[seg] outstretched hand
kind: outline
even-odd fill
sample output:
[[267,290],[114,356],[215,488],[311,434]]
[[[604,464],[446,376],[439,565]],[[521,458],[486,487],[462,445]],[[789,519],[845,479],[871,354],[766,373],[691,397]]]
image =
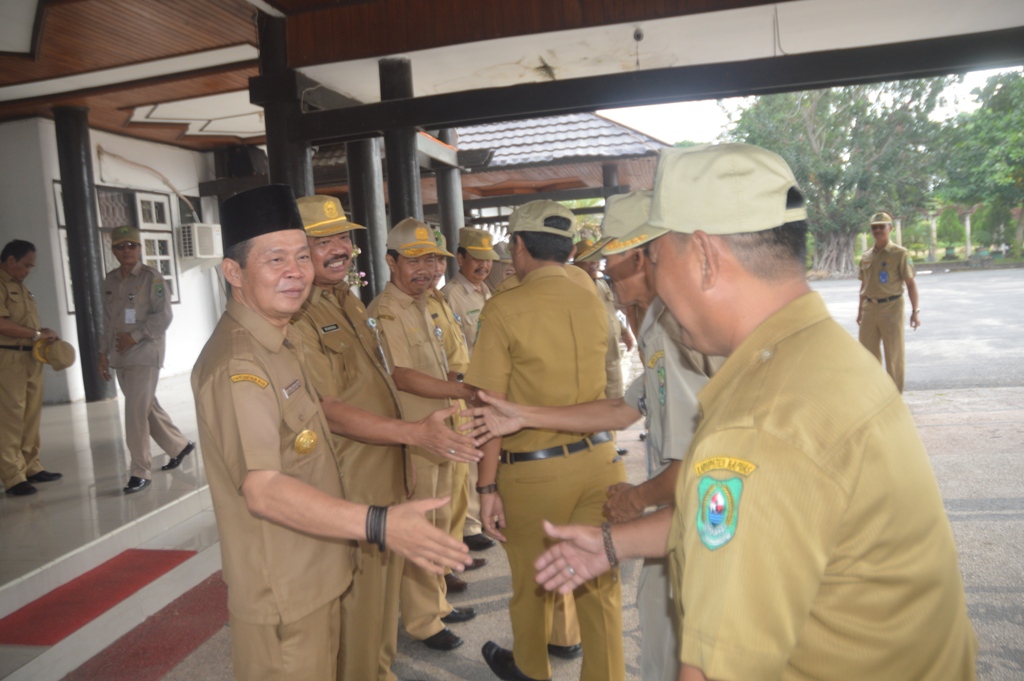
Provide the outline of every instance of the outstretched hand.
[[557,589],[559,593],[568,594],[580,585],[609,571],[610,567],[604,547],[601,527],[574,525],[556,526],[547,521],[543,521],[544,530],[549,537],[562,540],[552,546],[535,561],[536,582],[549,592]]
[[443,574],[446,567],[460,572],[472,562],[467,546],[436,527],[425,517],[427,512],[440,508],[449,503],[450,498],[417,500],[390,507],[387,514],[385,539],[387,548],[404,557],[430,573],[439,575]]
[[525,420],[517,404],[499,398],[479,390],[477,394],[479,401],[486,406],[466,410],[460,413],[464,418],[471,419],[465,424],[460,426],[460,430],[475,439],[475,444],[479,446],[493,438],[517,432],[525,426]]
[[456,432],[447,423],[448,418],[453,416],[459,409],[458,404],[434,412],[418,422],[419,430],[418,445],[434,454],[456,462],[476,463],[482,458],[483,453],[475,447],[473,438]]

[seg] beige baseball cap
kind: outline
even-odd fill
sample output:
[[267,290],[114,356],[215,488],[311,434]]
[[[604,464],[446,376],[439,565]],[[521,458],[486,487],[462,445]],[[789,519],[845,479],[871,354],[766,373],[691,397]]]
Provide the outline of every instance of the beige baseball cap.
[[500,260],[499,254],[494,250],[493,235],[489,232],[484,230],[468,227],[464,227],[459,229],[459,247],[464,249],[474,258],[481,260]]
[[892,216],[888,212],[881,211],[873,215],[870,223],[871,225],[880,224],[891,226],[894,224]]
[[611,255],[621,253],[643,245],[665,234],[668,230],[652,227],[649,223],[650,213],[653,195],[653,191],[639,191],[610,197],[606,203],[605,218],[602,226],[606,234],[612,234],[616,237],[603,248],[603,255]]
[[395,225],[389,233],[386,242],[387,250],[393,250],[406,257],[415,258],[431,254],[454,257],[450,252],[439,246],[434,229],[425,223],[414,218],[406,218]]
[[296,199],[306,235],[312,237],[324,237],[359,229],[367,229],[363,226],[349,221],[339,199],[331,196],[321,195],[314,195]]
[[682,233],[692,233],[699,230],[714,235],[727,235],[763,231],[808,218],[805,205],[787,208],[788,191],[799,187],[787,163],[777,154],[749,144],[730,143],[666,149],[662,151],[656,174],[654,194],[649,222],[652,227]]
[[141,243],[141,237],[139,229],[129,226],[120,226],[113,229],[111,233],[111,247],[126,242]]
[[[575,216],[570,209],[554,201],[548,200],[537,200],[525,204],[516,209],[509,217],[509,234],[517,232],[536,232],[547,233],[570,238],[575,237],[578,233],[578,224]],[[568,219],[570,223],[569,230],[564,230],[544,224],[549,217],[560,217]]]
[[33,343],[33,355],[37,361],[48,364],[56,371],[62,371],[76,363],[76,353],[74,347],[66,341],[58,339],[53,341],[41,339]]

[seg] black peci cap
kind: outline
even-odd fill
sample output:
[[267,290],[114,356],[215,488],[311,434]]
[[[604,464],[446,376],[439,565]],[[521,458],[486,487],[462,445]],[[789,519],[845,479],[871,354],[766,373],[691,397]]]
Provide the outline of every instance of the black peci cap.
[[223,202],[220,208],[221,230],[224,251],[239,243],[264,234],[291,229],[296,229],[304,232],[303,222],[291,187],[283,184],[272,184],[244,191]]

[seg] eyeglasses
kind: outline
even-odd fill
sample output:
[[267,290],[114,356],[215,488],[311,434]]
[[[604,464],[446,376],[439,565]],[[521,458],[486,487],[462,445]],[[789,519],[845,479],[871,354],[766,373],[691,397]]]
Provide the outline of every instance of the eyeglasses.
[[127,249],[134,249],[139,248],[140,244],[133,242],[123,242],[112,246],[112,249],[116,251],[121,251]]

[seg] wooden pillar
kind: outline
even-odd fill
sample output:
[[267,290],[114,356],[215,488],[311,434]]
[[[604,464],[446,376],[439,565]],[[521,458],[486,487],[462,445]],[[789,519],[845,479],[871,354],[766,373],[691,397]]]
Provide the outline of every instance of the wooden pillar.
[[346,160],[348,167],[349,191],[353,221],[367,227],[365,245],[359,244],[363,251],[363,258],[360,264],[366,267],[368,285],[361,292],[365,304],[382,291],[390,276],[385,258],[388,227],[385,209],[379,140],[372,138],[350,142],[346,146]]
[[[460,228],[465,227],[465,219],[460,170],[456,167],[445,167],[436,169],[437,197],[441,223],[441,230],[447,240],[448,250],[454,254],[458,246]],[[452,128],[439,130],[438,140],[453,147],[458,146],[457,131]],[[448,264],[446,279],[450,281],[458,270],[458,264],[456,258],[450,258]]]
[[[293,97],[286,99],[263,102],[270,182],[290,185],[298,198],[314,194],[312,166],[312,150],[308,143],[291,143],[287,134],[287,122],[289,117],[301,113],[301,102]],[[287,63],[285,19],[270,16],[260,12],[258,17],[260,75],[270,75],[288,71]]]
[[81,370],[83,377],[86,402],[92,402],[114,398],[118,395],[113,381],[105,381],[99,372],[98,359],[102,334],[103,304],[103,283],[105,275],[101,253],[102,246],[98,225],[96,193],[93,172],[87,107],[54,107],[54,116],[72,282]]
[[[384,135],[387,172],[389,220],[391,226],[408,217],[423,219],[420,179],[415,127],[388,130]],[[381,101],[413,98],[412,70],[410,60],[403,58],[387,58],[379,61],[379,72]]]

